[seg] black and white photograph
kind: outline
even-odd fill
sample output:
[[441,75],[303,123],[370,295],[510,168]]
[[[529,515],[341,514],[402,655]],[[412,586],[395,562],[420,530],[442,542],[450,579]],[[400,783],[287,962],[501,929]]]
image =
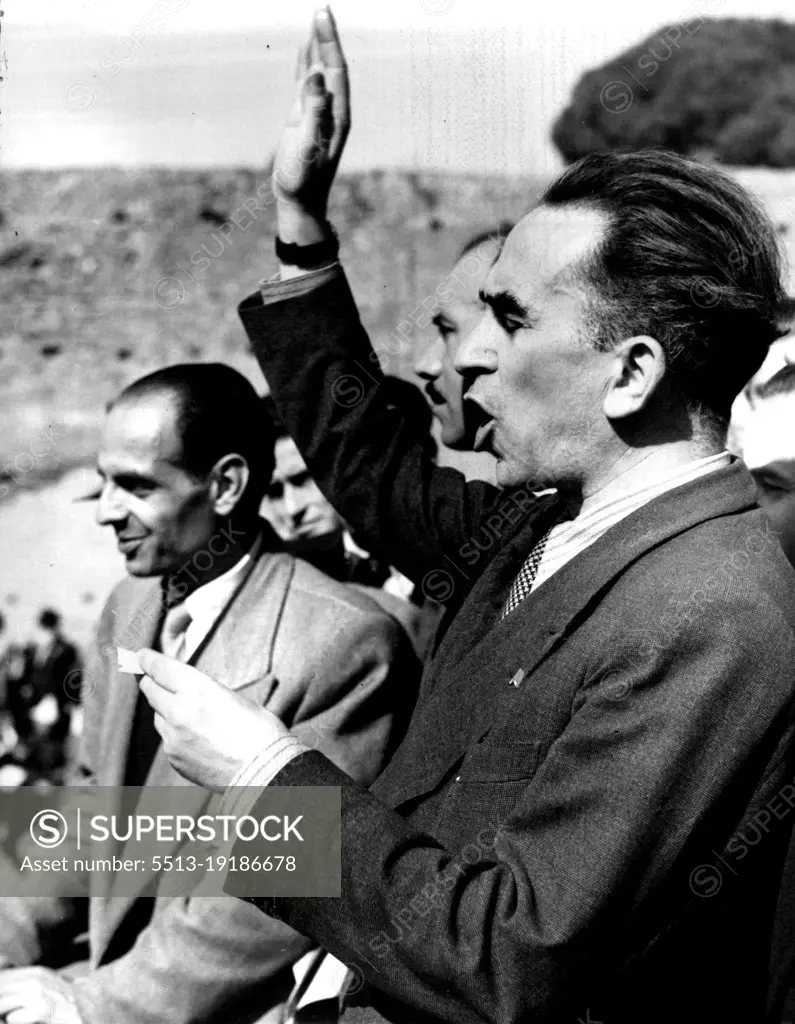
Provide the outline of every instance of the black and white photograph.
[[795,1023],[795,8],[791,0],[563,0],[547,5],[501,0],[404,1],[10,0],[0,18],[0,1020],[7,1024],[781,1024]]

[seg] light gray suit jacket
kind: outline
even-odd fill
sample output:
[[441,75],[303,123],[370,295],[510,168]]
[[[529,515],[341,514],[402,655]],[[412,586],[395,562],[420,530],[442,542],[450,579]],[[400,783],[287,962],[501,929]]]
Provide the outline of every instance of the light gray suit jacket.
[[[372,781],[399,740],[413,705],[420,667],[401,626],[362,591],[329,578],[305,562],[283,552],[264,551],[256,561],[225,616],[194,664],[204,672],[273,711],[301,738],[366,784]],[[250,1022],[284,999],[293,983],[289,965],[310,948],[309,940],[237,899],[156,896],[151,922],[142,927],[135,923],[136,898],[92,889],[92,897],[82,900],[7,898],[0,903],[0,952],[17,964],[45,963],[84,926],[87,903],[90,956],[87,969],[75,972],[73,988],[84,1024],[186,1024],[199,1021]],[[116,647],[138,648],[156,643],[160,611],[160,582],[128,578],[116,587],[105,606],[98,629],[96,649],[86,664],[84,725],[77,782],[108,786],[122,786],[138,689],[133,677],[117,671]],[[147,785],[185,787],[180,813],[200,813],[209,795],[176,775],[160,749],[147,776]],[[137,810],[145,814],[145,791]]]

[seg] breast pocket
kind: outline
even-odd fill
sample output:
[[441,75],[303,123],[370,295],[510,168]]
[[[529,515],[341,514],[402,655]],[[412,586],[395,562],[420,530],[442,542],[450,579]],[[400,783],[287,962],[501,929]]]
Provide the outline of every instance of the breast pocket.
[[486,827],[499,828],[508,818],[538,768],[543,748],[538,742],[513,739],[504,742],[491,734],[469,750],[455,771],[443,805],[440,809],[438,824],[439,834],[444,837],[450,848],[456,848],[470,841],[479,829]]
[[462,762],[456,781],[460,784],[486,785],[528,780],[533,777],[539,764],[542,747],[538,742],[512,739],[503,741],[498,737],[489,736],[469,751]]

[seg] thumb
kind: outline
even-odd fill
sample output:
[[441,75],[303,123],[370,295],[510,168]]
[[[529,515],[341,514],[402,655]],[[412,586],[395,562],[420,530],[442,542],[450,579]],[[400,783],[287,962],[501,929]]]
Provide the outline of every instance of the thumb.
[[327,95],[324,74],[318,70],[314,70],[306,76],[304,90],[305,96],[309,98],[316,97],[323,97]]
[[326,88],[325,76],[320,70],[312,70],[305,79],[302,94],[302,111],[304,119],[312,123],[326,117],[330,106],[332,95]]
[[174,660],[159,652],[149,649],[141,649],[137,654],[142,671],[157,684],[170,692],[176,693],[178,689],[179,669],[185,667],[182,663]]

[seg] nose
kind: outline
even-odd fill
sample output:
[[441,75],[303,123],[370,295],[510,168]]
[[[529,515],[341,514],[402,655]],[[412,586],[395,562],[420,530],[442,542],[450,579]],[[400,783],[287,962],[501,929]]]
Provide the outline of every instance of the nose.
[[454,358],[454,369],[462,376],[469,380],[482,373],[494,373],[498,367],[496,340],[498,327],[488,309],[460,344]]
[[290,485],[286,485],[284,495],[284,506],[287,514],[296,526],[299,524],[306,510],[306,501],[299,488]]
[[98,499],[96,509],[96,522],[102,526],[112,525],[122,522],[127,518],[128,510],[119,495],[119,491],[111,481],[105,481]]
[[416,359],[414,365],[415,373],[424,380],[431,382],[439,378],[442,372],[442,362],[444,351],[444,343],[441,337],[437,337],[422,350]]

